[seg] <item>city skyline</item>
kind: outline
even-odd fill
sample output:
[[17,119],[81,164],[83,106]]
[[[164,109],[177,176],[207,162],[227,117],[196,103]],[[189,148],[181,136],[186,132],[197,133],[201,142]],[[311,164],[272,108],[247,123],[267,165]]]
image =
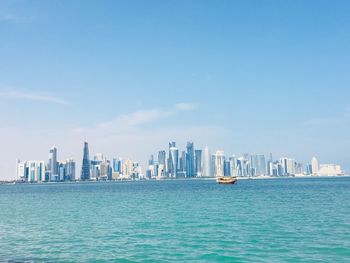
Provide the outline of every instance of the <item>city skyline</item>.
[[203,149],[207,145],[212,149],[222,149],[228,154],[250,152],[290,156],[306,164],[311,156],[317,156],[320,162],[340,163],[346,171],[350,171],[350,102],[350,78],[348,71],[350,32],[350,4],[345,1],[323,1],[295,4],[291,2],[231,1],[139,1],[137,5],[127,1],[107,1],[103,4],[82,1],[68,2],[55,1],[49,4],[45,2],[6,1],[0,3],[0,130],[0,180],[13,179],[16,172],[14,166],[15,160],[44,159],[46,151],[54,144],[60,149],[59,158],[64,160],[73,157],[81,165],[81,141],[89,141],[93,152],[103,152],[110,156],[117,153],[140,161],[145,166],[145,156],[172,140],[180,142],[179,148],[184,148],[187,141],[194,141]]
[[231,176],[238,177],[274,177],[325,176],[338,176],[346,174],[339,164],[323,164],[319,163],[316,157],[312,157],[311,162],[304,164],[300,163],[296,159],[288,157],[280,157],[274,160],[271,152],[268,158],[263,154],[253,154],[247,153],[240,155],[225,155],[224,150],[215,150],[213,154],[206,145],[204,151],[195,146],[194,142],[187,141],[185,150],[178,149],[176,141],[172,141],[168,143],[168,148],[159,150],[156,155],[151,154],[148,160],[147,166],[143,168],[138,161],[115,156],[111,158],[106,157],[103,153],[96,153],[90,158],[88,142],[84,142],[80,174],[77,174],[77,167],[76,162],[73,158],[63,161],[59,161],[57,157],[58,151],[54,145],[50,150],[47,162],[40,160],[21,161],[17,159],[16,170],[16,179],[25,182],[43,182],[82,181],[139,180],[162,179],[201,178],[214,178]]

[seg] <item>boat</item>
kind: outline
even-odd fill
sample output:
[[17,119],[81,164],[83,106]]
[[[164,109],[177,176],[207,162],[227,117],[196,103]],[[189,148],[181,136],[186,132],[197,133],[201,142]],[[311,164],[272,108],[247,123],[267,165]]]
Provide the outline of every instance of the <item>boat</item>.
[[226,176],[224,177],[219,177],[215,180],[220,184],[235,184],[237,182],[237,178],[236,177]]

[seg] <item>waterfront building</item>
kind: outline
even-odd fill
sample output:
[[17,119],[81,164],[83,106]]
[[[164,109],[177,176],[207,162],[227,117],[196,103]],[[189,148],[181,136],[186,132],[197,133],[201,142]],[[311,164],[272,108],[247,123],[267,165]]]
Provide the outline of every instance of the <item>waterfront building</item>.
[[66,164],[63,162],[59,162],[58,165],[59,167],[58,172],[58,176],[57,180],[60,181],[64,181],[66,178]]
[[332,164],[322,164],[319,166],[318,175],[321,176],[331,176],[344,175],[344,172],[342,170],[340,165]]
[[215,156],[215,169],[216,167],[215,173],[215,177],[223,177],[224,175],[224,166],[225,158],[224,151],[220,150],[217,150]]
[[307,164],[306,167],[306,174],[308,175],[312,175],[312,165],[311,164]]
[[266,162],[265,156],[261,154],[259,154],[257,155],[258,165],[258,174],[259,176],[264,175],[268,174],[267,173]]
[[231,176],[231,172],[230,161],[228,160],[224,160],[224,176]]
[[311,161],[312,173],[313,176],[317,176],[318,174],[319,167],[318,160],[317,161],[316,157],[313,157]]
[[52,147],[49,152],[48,170],[49,174],[49,180],[52,181],[58,181],[59,179],[59,165],[57,161],[57,149],[56,147]]
[[133,180],[138,179],[142,179],[143,177],[142,171],[141,167],[138,162],[133,162],[132,165],[132,178]]
[[259,168],[258,161],[258,156],[256,155],[251,155],[250,158],[250,174],[251,176],[255,176],[259,175],[258,172]]
[[28,164],[28,182],[41,182],[45,181],[45,165],[44,161],[28,161],[27,166]]
[[284,157],[281,157],[280,160],[281,167],[282,171],[279,171],[279,174],[282,175],[287,175],[288,173],[288,158]]
[[166,166],[166,151],[162,150],[163,151],[159,151],[158,154],[158,161],[159,165],[163,165],[164,169]]
[[201,177],[202,175],[202,150],[197,149],[196,151],[195,149],[195,174],[197,177]]
[[237,165],[237,161],[235,156],[233,156],[229,158],[230,168],[230,175],[233,176],[237,176],[237,169],[236,171]]
[[296,164],[295,159],[292,159],[288,158],[287,161],[287,175],[295,175],[296,171],[296,166],[295,166]]
[[194,146],[193,142],[189,142],[187,143],[186,164],[186,177],[194,177],[196,176],[195,173],[194,153]]
[[122,159],[120,158],[114,158],[113,161],[113,172],[116,172],[121,173],[122,167]]
[[66,176],[65,180],[73,181],[76,180],[76,164],[74,160],[72,159],[67,159],[66,162]]
[[164,164],[159,164],[158,169],[158,178],[164,178],[165,176],[165,168]]
[[84,143],[83,158],[82,163],[81,176],[81,180],[90,180],[90,167],[89,152],[88,143],[86,142]]
[[[169,150],[169,169],[168,174],[169,172],[169,177],[174,178],[176,178],[178,173],[178,168],[179,150],[174,146],[172,146]],[[175,145],[175,142],[173,142],[172,145]]]
[[211,162],[210,169],[211,167],[210,171],[210,175],[211,177],[215,177],[216,171],[216,155],[214,154],[212,155],[211,156]]
[[131,179],[133,174],[133,164],[132,160],[128,159],[127,159],[123,161],[122,168],[122,175],[124,179]]
[[180,174],[181,174],[180,177],[186,177],[186,151],[182,151],[181,156],[179,162],[180,168],[179,166]]
[[210,152],[208,147],[205,147],[204,152],[203,169],[203,177],[211,177],[212,173],[211,172],[211,157]]
[[19,178],[23,181],[27,181],[28,177],[28,173],[27,164],[26,162],[22,162],[19,160],[17,160],[17,164],[16,168],[17,178]]
[[303,164],[301,163],[296,163],[295,166],[295,174],[298,175],[302,175],[304,172],[303,168]]

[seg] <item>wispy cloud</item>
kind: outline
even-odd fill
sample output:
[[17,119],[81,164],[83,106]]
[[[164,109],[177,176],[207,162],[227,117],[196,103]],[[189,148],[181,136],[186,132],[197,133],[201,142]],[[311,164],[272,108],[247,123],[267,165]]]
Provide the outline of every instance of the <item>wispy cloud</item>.
[[103,122],[98,123],[92,127],[82,127],[73,129],[73,132],[78,133],[91,134],[89,135],[95,136],[99,135],[103,136],[110,135],[122,134],[126,132],[134,132],[138,130],[141,126],[146,124],[155,123],[164,119],[175,115],[179,112],[184,111],[189,111],[194,109],[196,104],[188,103],[177,103],[172,108],[168,109],[157,108],[151,109],[140,110],[118,116],[116,118],[109,121]]
[[29,92],[28,91],[10,90],[5,90],[1,91],[0,89],[0,99],[12,99],[27,100],[38,101],[54,103],[59,104],[66,104],[68,103],[60,98],[50,95],[41,94]]
[[174,114],[174,112],[161,110],[159,109],[151,109],[149,110],[142,110],[119,116],[113,120],[106,122],[99,123],[95,126],[98,128],[109,129],[117,128],[121,128],[125,129],[126,128],[135,127],[143,124],[150,123],[154,122]]
[[175,109],[179,111],[188,111],[196,109],[198,105],[193,103],[178,103],[175,105]]

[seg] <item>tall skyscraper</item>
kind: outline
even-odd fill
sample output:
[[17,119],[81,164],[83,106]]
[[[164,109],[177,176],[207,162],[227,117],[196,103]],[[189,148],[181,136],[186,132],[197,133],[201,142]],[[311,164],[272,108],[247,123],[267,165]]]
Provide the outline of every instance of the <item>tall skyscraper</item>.
[[195,172],[194,155],[194,146],[193,142],[189,142],[187,143],[186,164],[186,177],[195,177]]
[[197,150],[199,149],[195,150],[195,174],[197,177],[201,177],[202,175],[202,150]]
[[169,173],[170,177],[175,178],[177,177],[178,173],[178,166],[179,152],[178,148],[174,147],[171,147],[169,150]]
[[223,177],[224,175],[224,162],[225,160],[224,151],[218,150],[215,155],[215,169],[216,167],[215,176],[218,177]]
[[81,180],[90,180],[90,163],[89,154],[88,143],[86,142],[84,142],[83,158],[82,163],[81,176]]
[[73,181],[76,180],[76,164],[74,160],[73,159],[69,159],[67,160],[66,161],[66,174],[67,178],[65,179]]
[[28,182],[36,182],[45,181],[45,165],[44,161],[28,161]]
[[231,164],[229,160],[225,160],[224,163],[224,176],[231,176]]
[[211,159],[210,152],[208,147],[205,147],[204,152],[203,169],[203,177],[210,177],[212,176],[211,171]]
[[288,158],[284,157],[281,157],[280,160],[280,164],[282,169],[281,174],[282,175],[287,175],[288,173]]
[[229,158],[230,166],[230,172],[231,176],[237,176],[237,161],[235,156],[233,156]]
[[311,161],[312,171],[312,175],[318,175],[319,170],[319,166],[318,161],[316,158],[317,157],[313,157]]
[[52,181],[58,181],[59,167],[57,160],[57,149],[56,147],[52,147],[49,152],[48,170],[49,172],[50,178],[48,178]]
[[158,161],[159,165],[163,165],[163,167],[165,167],[166,161],[166,153],[163,149],[162,151],[159,151],[158,154]]

